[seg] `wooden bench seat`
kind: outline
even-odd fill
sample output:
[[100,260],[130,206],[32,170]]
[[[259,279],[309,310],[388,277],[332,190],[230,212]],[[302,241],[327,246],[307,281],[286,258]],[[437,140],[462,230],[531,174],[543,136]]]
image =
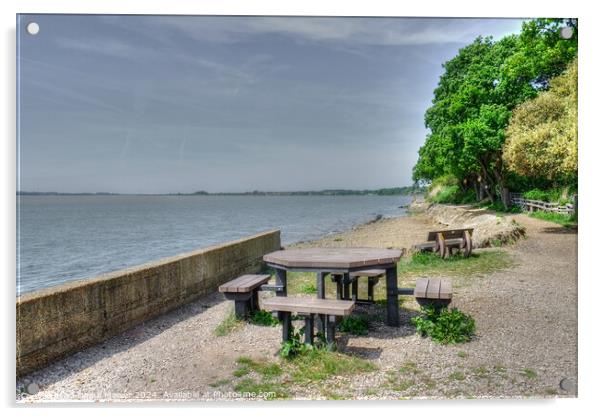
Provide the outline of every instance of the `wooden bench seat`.
[[[351,300],[363,303],[372,303],[374,300],[374,286],[379,283],[381,277],[385,276],[387,270],[383,269],[369,269],[367,270],[357,271],[349,274],[349,281],[339,283],[340,280],[337,280],[337,294],[340,295],[339,299],[349,299],[349,282],[351,285]],[[367,299],[359,299],[358,281],[360,277],[367,277],[368,281],[367,292]]]
[[305,316],[305,343],[309,344],[313,344],[313,339],[314,315],[326,315],[326,338],[328,343],[334,343],[335,337],[336,317],[350,315],[355,305],[354,301],[340,300],[332,300],[303,297],[275,297],[262,300],[261,304],[261,308],[272,312],[278,312],[283,325],[282,337],[284,342],[290,339],[291,331],[291,313],[295,313]]
[[226,298],[235,302],[235,315],[239,318],[245,318],[249,313],[258,309],[258,292],[263,284],[267,283],[271,276],[267,274],[250,274],[243,275],[219,286],[219,292],[224,294]]
[[462,250],[465,257],[468,257],[472,251],[472,240],[473,228],[463,228],[461,229],[454,229],[431,231],[428,233],[426,242],[414,245],[413,249],[417,251],[431,251],[439,253],[443,258],[447,258],[452,253],[452,249]]
[[452,283],[450,279],[438,278],[418,278],[415,287],[413,294],[417,302],[422,306],[430,304],[439,308],[448,306],[452,298]]

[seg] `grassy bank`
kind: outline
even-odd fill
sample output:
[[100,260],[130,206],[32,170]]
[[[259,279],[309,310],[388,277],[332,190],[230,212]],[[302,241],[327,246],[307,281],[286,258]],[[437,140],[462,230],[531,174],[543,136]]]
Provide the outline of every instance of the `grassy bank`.
[[546,221],[552,222],[560,225],[567,228],[571,228],[577,226],[577,219],[575,215],[571,215],[540,211],[536,211],[529,214],[532,217]]

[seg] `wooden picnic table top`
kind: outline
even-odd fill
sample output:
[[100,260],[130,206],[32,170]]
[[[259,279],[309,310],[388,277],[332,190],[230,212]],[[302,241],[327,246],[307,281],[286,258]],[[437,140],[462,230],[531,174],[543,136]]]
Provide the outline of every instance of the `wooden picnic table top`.
[[401,250],[393,249],[367,248],[302,248],[298,249],[289,249],[277,251],[264,255],[263,260],[267,263],[281,266],[287,268],[317,268],[349,269],[366,266],[388,265],[397,263],[401,257],[402,253]]

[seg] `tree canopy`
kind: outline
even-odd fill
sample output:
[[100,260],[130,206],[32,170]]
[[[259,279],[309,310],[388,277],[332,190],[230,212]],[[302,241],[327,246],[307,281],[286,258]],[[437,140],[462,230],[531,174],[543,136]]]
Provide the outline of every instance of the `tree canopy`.
[[520,105],[515,109],[506,132],[507,137],[504,148],[504,160],[510,170],[522,175],[534,177],[544,175],[548,179],[558,182],[569,182],[577,176],[577,102],[578,67],[576,59],[564,73],[550,80],[550,89],[537,97]]
[[[414,181],[431,180],[443,175],[453,175],[463,184],[482,182],[487,193],[493,201],[506,185],[507,173],[502,157],[502,152],[506,138],[506,130],[514,108],[527,100],[534,98],[539,92],[549,88],[551,78],[560,74],[577,55],[577,22],[565,19],[538,19],[523,23],[521,34],[508,36],[496,41],[489,37],[478,37],[470,44],[460,50],[456,56],[443,65],[444,71],[435,90],[432,105],[425,114],[425,125],[430,131],[423,146],[419,149],[419,158],[413,172]],[[572,26],[574,33],[570,39],[561,38],[560,30],[567,25]]]

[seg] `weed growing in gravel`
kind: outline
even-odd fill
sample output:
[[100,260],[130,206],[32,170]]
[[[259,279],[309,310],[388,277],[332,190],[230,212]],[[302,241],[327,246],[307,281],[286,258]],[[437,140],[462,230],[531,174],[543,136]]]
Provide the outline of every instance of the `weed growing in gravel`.
[[269,364],[255,361],[250,358],[242,356],[244,357],[239,357],[236,361],[239,366],[238,370],[239,369],[244,369],[248,370],[247,373],[253,371],[267,378],[270,378],[278,376],[282,374],[282,370],[280,366],[275,363]]
[[310,346],[302,342],[301,337],[304,329],[297,330],[293,328],[291,330],[290,338],[282,343],[281,348],[279,354],[281,357],[290,359],[305,352],[309,349],[313,348],[313,346]]
[[399,371],[400,373],[411,374],[418,374],[420,371],[416,363],[410,361],[406,361],[400,368]]
[[325,348],[310,349],[291,360],[287,361],[287,365],[290,366],[293,380],[299,383],[305,383],[309,381],[317,381],[324,380],[332,376],[370,372],[376,370],[376,366],[368,361],[360,358],[343,354],[329,350]]
[[461,372],[458,371],[454,372],[449,375],[449,379],[452,380],[461,381],[465,380],[466,377],[465,376],[462,372]]
[[317,293],[317,289],[315,285],[311,283],[304,283],[299,286],[299,290],[301,293],[308,294],[315,294]]
[[217,387],[225,385],[230,383],[230,380],[228,379],[219,379],[214,382],[210,383],[209,384],[210,387]]
[[354,335],[366,335],[368,332],[368,318],[364,316],[360,315],[350,315],[343,318],[339,324],[339,330],[342,332],[350,333]]
[[[236,360],[238,367],[232,374],[237,377],[245,377],[233,388],[238,392],[242,393],[257,394],[269,392],[274,392],[268,399],[289,397],[290,393],[284,386],[292,382],[301,385],[325,380],[333,376],[341,376],[377,370],[375,365],[360,358],[331,351],[323,347],[317,348],[310,347],[292,358],[283,360],[279,363],[271,363],[255,361],[248,357],[240,357]],[[286,374],[287,381],[283,382],[282,376]],[[334,394],[328,398],[335,398]]]
[[214,330],[214,334],[217,336],[225,336],[229,334],[235,330],[242,327],[244,321],[237,319],[233,311],[231,311],[226,317]]
[[521,374],[525,377],[529,379],[533,379],[537,378],[537,373],[533,370],[529,368],[526,368],[522,370]]
[[457,354],[458,357],[463,358],[465,358],[469,355],[464,351],[458,351]]
[[273,317],[272,313],[264,310],[258,310],[251,314],[249,320],[252,324],[262,326],[276,326],[279,324],[279,320]]
[[279,383],[262,381],[257,381],[251,378],[245,378],[234,386],[234,390],[244,396],[264,398],[268,400],[279,399],[284,399],[290,397],[290,392]]
[[421,308],[423,316],[418,316],[411,318],[411,323],[415,326],[418,333],[424,336],[428,336],[438,343],[443,344],[453,344],[467,342],[472,338],[475,330],[475,323],[473,318],[455,308],[449,309],[438,309],[431,306],[426,306]]

